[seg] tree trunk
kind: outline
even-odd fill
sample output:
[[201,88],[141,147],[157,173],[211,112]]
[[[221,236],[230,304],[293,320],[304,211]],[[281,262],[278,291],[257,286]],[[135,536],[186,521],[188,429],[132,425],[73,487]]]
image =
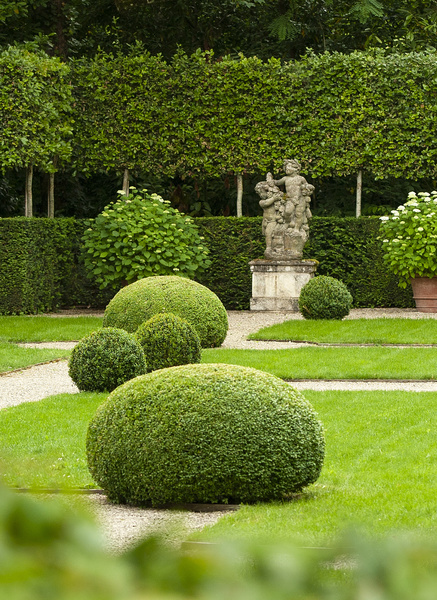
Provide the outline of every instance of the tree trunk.
[[126,195],[126,196],[129,195],[129,170],[127,169],[124,170],[123,179],[123,184],[122,188]]
[[362,170],[359,170],[357,176],[356,200],[356,216],[357,218],[361,216],[361,209],[362,187],[362,177],[363,173]]
[[65,3],[63,0],[52,0],[52,12],[54,17],[56,34],[55,41],[55,53],[59,56],[64,60],[66,60],[68,51],[67,49],[66,28],[66,18],[64,13],[64,9]]
[[49,173],[48,197],[48,218],[54,218],[54,180],[55,174],[53,173]]
[[32,192],[33,170],[33,164],[30,164],[26,169],[26,174],[25,197],[25,217],[33,217],[33,201]]
[[236,207],[237,211],[237,217],[241,217],[242,215],[242,208],[243,186],[243,178],[241,174],[237,174],[237,203]]

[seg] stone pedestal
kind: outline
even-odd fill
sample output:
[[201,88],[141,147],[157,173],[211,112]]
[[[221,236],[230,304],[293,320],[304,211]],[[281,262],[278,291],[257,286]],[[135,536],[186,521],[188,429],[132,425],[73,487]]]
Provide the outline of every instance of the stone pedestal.
[[262,259],[257,259],[249,263],[252,274],[252,296],[250,302],[250,309],[254,311],[287,311],[298,312],[298,301],[302,287],[313,277],[317,267],[318,261],[314,260],[304,260],[300,259],[284,261],[277,261]]

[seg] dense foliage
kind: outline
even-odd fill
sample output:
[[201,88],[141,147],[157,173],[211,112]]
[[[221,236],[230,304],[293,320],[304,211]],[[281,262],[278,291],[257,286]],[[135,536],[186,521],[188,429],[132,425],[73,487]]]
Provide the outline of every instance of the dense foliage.
[[301,291],[299,299],[299,309],[303,317],[307,319],[341,319],[348,315],[352,306],[353,299],[346,286],[340,281],[334,278],[322,275],[311,279],[308,283],[304,285]]
[[[217,60],[212,52],[197,52],[190,56],[180,51],[167,62],[160,56],[152,56],[137,49],[129,55],[100,53],[92,59],[79,59],[65,65],[43,54],[10,48],[3,53],[5,85],[1,96],[6,126],[0,134],[4,167],[36,163],[44,172],[57,170],[60,159],[77,173],[62,176],[73,181],[76,195],[89,196],[84,182],[76,177],[104,172],[138,178],[141,185],[150,179],[160,187],[164,176],[178,182],[179,189],[174,198],[175,205],[181,205],[186,177],[196,177],[193,194],[200,198],[199,182],[207,178],[228,180],[233,177],[270,171],[279,174],[284,156],[297,157],[303,162],[305,175],[315,182],[328,177],[354,177],[363,170],[366,182],[381,178],[401,178],[407,182],[437,176],[437,147],[432,133],[437,125],[436,97],[437,59],[432,51],[396,55],[382,50],[369,52],[306,54],[299,62],[282,62],[278,59],[262,60],[256,57],[227,56]],[[73,139],[69,139],[72,116],[74,120]],[[207,199],[198,210],[207,210]],[[17,77],[23,85],[13,87]]]
[[309,403],[286,383],[275,377],[254,369],[230,365],[188,365],[155,371],[119,387],[99,409],[89,425],[87,437],[87,455],[90,472],[112,501],[140,505],[151,501],[153,505],[182,502],[219,503],[227,502],[234,503],[284,499],[317,480],[323,464],[324,452],[323,428]]
[[69,302],[69,291],[73,298],[76,277],[74,273],[75,248],[78,238],[74,220],[70,219],[57,220],[43,219],[9,218],[11,219],[0,219],[0,314],[12,314],[35,313],[52,310],[58,306]]
[[[99,290],[99,285],[88,276],[81,261],[80,241],[86,226],[84,222],[71,219],[0,219],[0,314],[33,313],[78,305],[102,308],[106,306],[115,293],[112,289]],[[388,269],[383,259],[383,245],[378,238],[380,222],[377,218],[364,218],[314,217],[311,222],[310,239],[304,250],[305,258],[316,258],[319,262],[317,274],[332,276],[344,282],[353,296],[355,307],[414,307],[411,289],[399,289],[399,278]],[[261,217],[251,218],[216,217],[195,219],[211,255],[212,265],[198,277],[198,282],[213,291],[229,310],[248,310],[251,293],[251,273],[247,263],[263,256],[265,242],[261,232]]]
[[[317,274],[330,276],[340,280],[346,285],[353,297],[355,307],[395,306],[400,307],[409,307],[414,306],[411,289],[399,290],[398,279],[385,265],[383,259],[382,245],[378,238],[379,220],[375,218],[362,218],[314,217],[310,223],[310,239],[304,249],[304,257],[319,260]],[[251,295],[252,279],[248,264],[251,260],[264,257],[265,241],[261,231],[262,217],[250,218],[223,218],[216,217],[195,219],[210,251],[212,265],[205,273],[198,277],[199,282],[211,288],[220,298],[228,309],[239,310],[248,310]]]
[[123,383],[146,372],[146,362],[144,353],[138,341],[124,330],[115,328],[105,328],[96,331],[79,341],[72,351],[69,361],[69,375],[74,382],[81,391],[94,391],[98,392],[111,391]]
[[399,206],[397,210],[393,210],[391,215],[381,217],[380,236],[382,240],[384,251],[384,260],[390,270],[397,274],[400,280],[400,286],[405,288],[413,277],[437,277],[437,191],[430,194],[426,192],[410,193],[408,201]]
[[0,53],[0,170],[12,167],[23,167],[33,164],[47,171],[56,171],[56,160],[61,161],[69,159],[71,153],[72,117],[72,100],[69,68],[58,59],[48,56],[43,52],[32,52],[26,49],[12,46]]
[[201,342],[196,330],[189,322],[171,313],[158,313],[139,326],[134,335],[143,349],[146,359],[148,372],[163,368],[187,364],[199,363],[201,359]]
[[[83,516],[64,507],[59,502],[37,500],[25,494],[18,494],[0,487],[0,550],[2,558],[0,569],[0,586],[4,597],[15,600],[135,600],[150,598],[157,600],[233,600],[267,598],[277,600],[301,600],[305,598],[332,600],[334,584],[336,600],[349,600],[362,597],[362,589],[378,590],[388,600],[410,598],[423,599],[432,597],[437,584],[437,548],[433,545],[392,536],[384,541],[371,541],[349,534],[333,546],[332,550],[322,549],[302,550],[277,540],[263,545],[247,543],[212,544],[202,548],[202,553],[181,551],[152,537],[144,540],[135,547],[115,556],[103,550],[101,532]],[[350,569],[345,557],[352,556],[357,568]],[[340,571],[340,565],[345,565],[346,571]]]
[[210,263],[207,257],[208,251],[198,233],[198,229],[191,218],[172,208],[169,203],[156,194],[149,194],[147,190],[137,191],[134,187],[127,196],[122,194],[118,201],[109,204],[90,225],[84,233],[83,241],[85,253],[84,262],[86,268],[95,278],[102,288],[109,286],[117,289],[123,281],[129,283],[148,276],[178,274],[192,278],[196,272],[204,270]]
[[218,3],[213,0],[153,0],[72,0],[67,3],[56,0],[3,0],[0,7],[0,44],[26,41],[36,38],[56,55],[69,56],[93,55],[100,49],[111,50],[115,48],[122,53],[129,52],[132,47],[138,45],[154,54],[162,53],[168,59],[181,47],[189,54],[197,49],[214,49],[219,56],[241,52],[265,58],[273,56],[285,58],[297,58],[311,48],[315,51],[336,50],[348,52],[375,46],[386,47],[401,51],[437,47],[435,6],[432,0],[413,1],[409,0],[314,0],[303,2],[292,0],[223,0]]
[[173,276],[156,276],[139,280],[121,289],[109,303],[105,310],[103,322],[103,327],[116,327],[124,329],[129,332],[135,332],[142,323],[159,313],[172,313],[186,320],[196,329],[203,347],[216,347],[221,345],[225,338],[228,328],[228,320],[225,308],[217,296],[205,286],[183,277]]

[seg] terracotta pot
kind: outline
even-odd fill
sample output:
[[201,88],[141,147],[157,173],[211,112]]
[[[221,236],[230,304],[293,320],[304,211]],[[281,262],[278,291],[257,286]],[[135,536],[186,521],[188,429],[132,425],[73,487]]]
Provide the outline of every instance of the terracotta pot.
[[437,312],[437,277],[432,278],[422,277],[411,278],[412,288],[417,310],[420,312],[429,313],[433,313]]

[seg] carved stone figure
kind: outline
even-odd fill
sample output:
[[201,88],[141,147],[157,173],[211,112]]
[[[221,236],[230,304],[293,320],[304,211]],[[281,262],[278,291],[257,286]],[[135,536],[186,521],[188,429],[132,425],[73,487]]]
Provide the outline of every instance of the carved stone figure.
[[[284,163],[285,176],[277,180],[273,179],[271,173],[267,174],[266,181],[257,183],[255,190],[260,197],[260,205],[263,209],[263,230],[266,240],[265,258],[273,260],[280,260],[301,259],[303,254],[303,248],[309,237],[308,220],[312,217],[309,205],[314,188],[300,173],[301,166],[298,161],[286,159]],[[284,186],[285,191],[281,192],[279,186]]]

